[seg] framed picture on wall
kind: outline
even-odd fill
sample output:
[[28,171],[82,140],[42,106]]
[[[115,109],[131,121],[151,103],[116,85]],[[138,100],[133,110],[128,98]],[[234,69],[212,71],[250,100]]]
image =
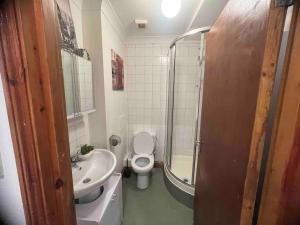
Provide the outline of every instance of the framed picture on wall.
[[67,5],[68,2],[61,1],[61,5],[65,8],[61,8],[59,4],[57,4],[57,13],[59,24],[60,30],[61,48],[62,48],[70,52],[76,53],[78,46],[76,37],[75,28],[71,14],[70,7],[68,3]]
[[112,86],[113,90],[124,90],[124,62],[120,55],[118,55],[112,48],[111,50],[111,56],[112,74]]

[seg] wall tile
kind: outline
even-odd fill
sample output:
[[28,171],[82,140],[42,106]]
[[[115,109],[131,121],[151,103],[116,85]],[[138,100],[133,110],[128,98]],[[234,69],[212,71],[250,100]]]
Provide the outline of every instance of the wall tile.
[[[130,143],[132,142],[133,133],[144,131],[155,132],[159,143],[157,146],[156,157],[157,160],[162,160],[163,151],[164,131],[165,122],[163,112],[164,114],[166,105],[162,104],[162,100],[161,96],[166,96],[166,75],[161,73],[167,73],[167,66],[166,66],[168,46],[159,44],[146,43],[148,44],[131,44],[127,50],[127,60],[128,82],[128,102],[129,120],[128,135],[129,151],[132,151]],[[130,74],[135,76],[133,78]]]
[[[127,54],[127,60],[128,82],[128,108],[129,114],[128,137],[128,148],[131,153],[131,144],[134,133],[142,131],[147,131],[156,133],[158,143],[156,147],[156,160],[162,160],[165,140],[165,118],[167,99],[166,86],[167,88],[168,66],[168,45],[161,43],[152,43],[140,44],[137,43],[128,45]],[[196,115],[195,104],[198,98],[199,89],[197,89],[195,83],[200,80],[197,57],[199,53],[199,43],[190,44],[178,46],[176,62],[175,99],[174,112],[174,136],[173,151],[179,154],[189,155],[192,154]]]
[[145,49],[143,47],[139,47],[139,45],[135,50],[135,56],[144,56],[145,54]]

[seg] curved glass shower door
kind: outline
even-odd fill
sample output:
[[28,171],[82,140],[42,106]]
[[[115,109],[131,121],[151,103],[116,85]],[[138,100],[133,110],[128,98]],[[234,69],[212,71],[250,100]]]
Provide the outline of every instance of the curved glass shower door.
[[167,129],[166,138],[167,136],[166,153],[167,167],[174,176],[182,182],[193,187],[195,179],[196,164],[199,148],[200,118],[202,101],[204,66],[204,59],[205,33],[199,32],[193,34],[187,35],[174,42],[170,49],[170,71],[168,83],[168,99],[167,122]]

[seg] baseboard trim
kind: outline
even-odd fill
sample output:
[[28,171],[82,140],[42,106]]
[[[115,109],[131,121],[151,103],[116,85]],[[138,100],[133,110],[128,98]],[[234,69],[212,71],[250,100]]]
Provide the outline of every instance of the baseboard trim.
[[163,161],[155,161],[154,164],[154,168],[163,168],[164,166],[164,165]]

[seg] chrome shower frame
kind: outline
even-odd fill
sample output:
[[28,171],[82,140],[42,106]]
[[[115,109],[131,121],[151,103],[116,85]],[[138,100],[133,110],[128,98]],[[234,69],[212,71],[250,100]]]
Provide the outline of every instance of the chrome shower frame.
[[[171,166],[172,146],[167,146],[172,143],[173,133],[173,124],[174,102],[174,90],[176,71],[175,72],[176,49],[176,43],[181,40],[187,37],[200,33],[204,34],[210,31],[210,26],[194,29],[178,37],[170,44],[169,49],[168,57],[169,57],[168,79],[167,96],[166,124],[166,139],[164,155],[164,170],[166,178],[177,188],[182,191],[189,195],[194,196],[194,184],[196,172],[196,167],[197,149],[199,149],[200,137],[199,133],[200,125],[200,120],[199,116],[201,112],[200,111],[200,102],[198,104],[195,121],[195,133],[193,155],[193,161],[191,179],[191,184],[185,182],[178,177],[171,170]],[[201,68],[201,73],[205,72]],[[199,96],[198,101],[200,101],[200,91]]]

